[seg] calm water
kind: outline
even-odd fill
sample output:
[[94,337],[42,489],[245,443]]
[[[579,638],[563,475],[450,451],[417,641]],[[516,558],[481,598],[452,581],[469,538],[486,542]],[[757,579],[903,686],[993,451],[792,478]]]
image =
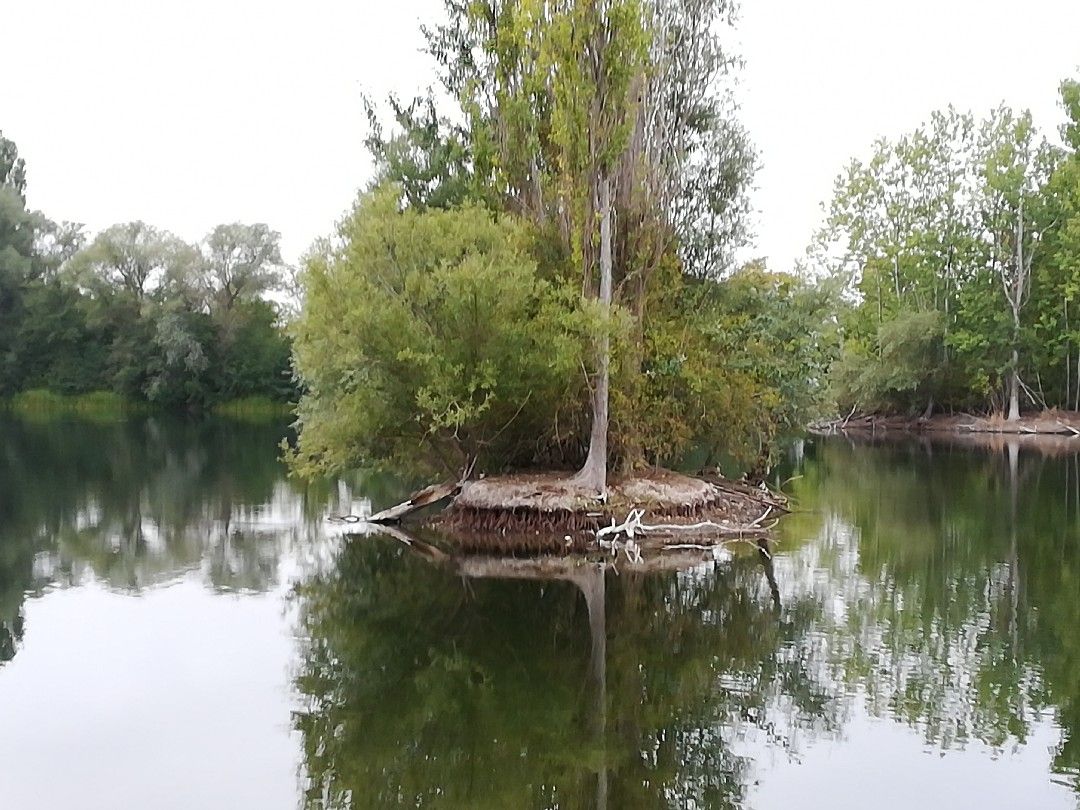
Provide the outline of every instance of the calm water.
[[1077,808],[1080,804],[1080,460],[1022,449],[979,450],[915,444],[855,446],[840,440],[811,442],[792,462],[799,513],[786,521],[771,571],[752,550],[680,572],[636,576],[585,567],[557,579],[508,578],[506,569],[448,570],[383,537],[343,538],[323,521],[325,513],[384,506],[399,494],[389,483],[361,478],[308,489],[286,479],[275,458],[283,430],[225,423],[192,424],[150,420],[113,425],[15,422],[0,427],[0,807],[23,808],[666,807],[825,808]]

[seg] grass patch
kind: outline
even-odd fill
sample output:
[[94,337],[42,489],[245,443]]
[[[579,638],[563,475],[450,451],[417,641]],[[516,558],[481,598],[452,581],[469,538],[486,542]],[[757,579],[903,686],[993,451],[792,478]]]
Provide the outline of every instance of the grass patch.
[[212,410],[215,415],[235,419],[250,421],[263,421],[278,420],[292,415],[293,409],[292,403],[275,400],[262,396],[254,396],[229,400],[215,405]]
[[120,395],[106,391],[96,391],[78,395],[65,395],[42,389],[33,389],[15,395],[6,402],[7,409],[18,416],[26,418],[47,418],[70,415],[93,419],[112,420],[122,418],[145,410],[145,406],[130,401]]

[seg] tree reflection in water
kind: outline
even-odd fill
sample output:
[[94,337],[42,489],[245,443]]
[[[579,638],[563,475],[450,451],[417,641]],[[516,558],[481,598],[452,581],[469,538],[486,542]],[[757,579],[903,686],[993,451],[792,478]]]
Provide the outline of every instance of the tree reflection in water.
[[158,418],[110,422],[12,419],[0,426],[0,661],[14,657],[23,632],[23,603],[28,595],[38,595],[48,588],[77,584],[91,577],[116,591],[135,592],[205,568],[207,584],[218,591],[261,592],[276,584],[282,546],[317,528],[325,502],[286,482],[276,448],[284,432],[282,426]]
[[836,739],[855,712],[894,719],[915,728],[929,744],[951,750],[976,740],[1000,752],[1023,748],[1035,724],[1050,716],[1063,730],[1053,769],[1075,785],[1078,682],[1077,458],[1053,459],[1025,451],[995,453],[937,446],[862,447],[830,440],[810,448],[793,491],[804,512],[788,519],[776,558],[741,553],[729,561],[646,575],[587,567],[525,579],[517,566],[458,569],[415,556],[395,541],[359,537],[342,548],[336,567],[308,580],[298,591],[304,654],[297,682],[305,704],[295,717],[305,745],[308,807],[410,806],[451,807],[733,807],[745,805],[759,752],[778,748],[794,756],[818,739]]
[[787,717],[770,719],[769,735],[782,743],[790,723],[830,724],[828,697],[816,691],[797,658],[776,655],[793,629],[779,614],[760,564],[751,556],[686,572],[636,574],[595,563],[573,563],[531,568],[516,561],[434,565],[391,542],[359,537],[344,548],[337,569],[307,583],[300,591],[301,621],[308,643],[298,684],[308,703],[296,718],[304,739],[310,782],[307,798],[312,807],[355,807],[434,804],[455,807],[584,807],[723,806],[740,803],[748,764],[732,744],[741,723],[764,719],[783,684],[795,685],[786,702]]
[[1026,757],[1032,739],[1056,738],[1049,779],[1076,787],[1080,753],[1080,460],[1069,439],[1053,443],[1001,441],[988,449],[906,441],[869,447],[838,440],[810,442],[790,488],[800,510],[783,522],[776,555],[770,559],[748,551],[725,561],[647,574],[590,567],[538,570],[526,564],[448,563],[418,556],[397,541],[363,538],[337,545],[326,540],[325,514],[359,509],[354,491],[385,505],[398,496],[394,483],[371,477],[304,487],[286,479],[276,456],[281,427],[144,419],[112,424],[8,422],[0,426],[0,667],[19,652],[26,598],[88,580],[130,594],[185,576],[215,592],[265,593],[298,576],[294,606],[300,645],[296,679],[305,804],[314,808],[433,804],[443,807],[726,807],[752,804],[755,781],[769,781],[768,756],[776,750],[797,759],[819,740],[838,740],[864,716],[893,719],[925,745],[963,757]]

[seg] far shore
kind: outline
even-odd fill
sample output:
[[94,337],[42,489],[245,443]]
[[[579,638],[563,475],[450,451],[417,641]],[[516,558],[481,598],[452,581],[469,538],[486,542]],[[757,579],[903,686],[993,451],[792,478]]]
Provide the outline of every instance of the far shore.
[[1017,420],[1011,421],[1000,415],[940,414],[927,418],[890,415],[862,415],[811,425],[811,432],[819,434],[842,433],[885,433],[889,432],[963,434],[999,434],[1035,436],[1039,435],[1074,438],[1080,436],[1080,412],[1072,411],[1046,410],[1041,412],[1024,414]]

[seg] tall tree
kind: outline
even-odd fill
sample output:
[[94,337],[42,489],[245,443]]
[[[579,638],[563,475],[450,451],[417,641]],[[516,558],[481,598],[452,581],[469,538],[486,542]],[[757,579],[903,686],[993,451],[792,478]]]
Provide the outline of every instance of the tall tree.
[[211,308],[219,314],[229,312],[243,299],[254,299],[280,285],[282,262],[280,250],[280,234],[261,223],[251,225],[239,223],[218,225],[203,242],[203,270],[205,283],[211,297]]
[[141,301],[160,285],[177,263],[189,255],[183,242],[171,234],[139,220],[112,226],[99,233],[90,244],[72,259],[70,271],[85,286],[122,290]]
[[[598,301],[601,323],[591,384],[592,423],[587,457],[575,480],[584,487],[605,493],[607,480],[611,350],[609,337],[613,287],[613,197],[614,173],[627,146],[636,103],[631,90],[644,69],[644,33],[641,7],[631,0],[592,0],[569,3],[554,12],[549,34],[537,44],[551,76],[552,96],[552,133],[563,188],[570,190],[564,202],[572,212],[569,225],[573,255],[583,263],[585,291]],[[591,256],[598,252],[598,273],[594,274]],[[586,248],[598,242],[597,252]]]
[[[744,132],[733,119],[734,107],[723,81],[737,62],[722,46],[719,32],[734,19],[734,4],[707,0],[628,2],[621,0],[491,0],[472,4],[447,2],[449,23],[427,32],[431,51],[441,66],[444,89],[462,101],[475,188],[489,188],[485,200],[533,220],[547,245],[559,245],[548,257],[565,272],[578,274],[607,331],[598,338],[590,375],[592,426],[587,460],[578,479],[585,486],[602,490],[606,481],[608,407],[610,380],[610,311],[628,311],[634,326],[624,364],[631,380],[641,375],[647,299],[658,267],[679,253],[687,275],[715,279],[730,269],[732,252],[745,238],[746,191],[757,159]],[[641,454],[631,431],[623,430],[618,448],[625,462],[632,466]],[[619,401],[633,411],[636,394],[621,390]]]
[[1021,314],[1030,297],[1032,266],[1036,251],[1041,248],[1048,223],[1046,219],[1048,209],[1043,200],[1043,194],[1059,154],[1034,128],[1030,113],[1015,114],[1002,106],[984,123],[980,138],[981,195],[978,204],[983,226],[989,241],[989,265],[998,277],[1011,320],[1011,328],[1008,340],[1009,356],[1006,380],[1007,418],[1015,422],[1020,416],[1020,354],[1022,331]]

